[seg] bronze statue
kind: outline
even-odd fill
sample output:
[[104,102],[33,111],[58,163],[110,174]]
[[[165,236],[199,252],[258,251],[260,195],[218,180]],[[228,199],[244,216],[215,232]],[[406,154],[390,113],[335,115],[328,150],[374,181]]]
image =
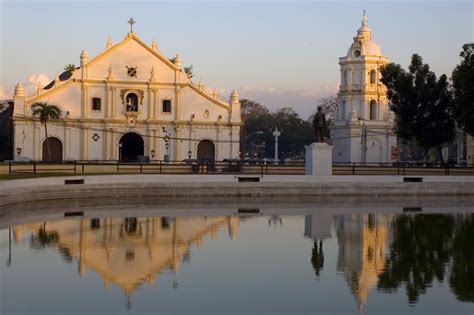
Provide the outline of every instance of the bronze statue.
[[322,111],[322,107],[318,105],[317,110],[318,110],[314,117],[313,122],[313,128],[316,138],[316,142],[320,143],[324,142],[324,136],[326,128],[326,122],[325,115]]

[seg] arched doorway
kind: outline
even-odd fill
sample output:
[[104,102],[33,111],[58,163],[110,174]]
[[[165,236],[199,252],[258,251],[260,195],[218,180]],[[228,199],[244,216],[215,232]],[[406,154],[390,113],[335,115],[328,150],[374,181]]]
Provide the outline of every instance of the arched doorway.
[[141,136],[133,132],[125,134],[121,137],[119,144],[119,160],[127,162],[135,162],[138,160],[138,156],[144,156],[144,142]]
[[[45,162],[62,162],[63,158],[63,147],[62,143],[58,138],[54,137],[48,137],[48,139],[43,142],[42,151],[42,161]],[[48,151],[48,143],[49,145],[49,149],[51,156],[49,156]]]
[[215,156],[215,146],[213,142],[209,140],[203,140],[199,142],[197,152],[197,156],[198,160],[206,160],[214,162]]

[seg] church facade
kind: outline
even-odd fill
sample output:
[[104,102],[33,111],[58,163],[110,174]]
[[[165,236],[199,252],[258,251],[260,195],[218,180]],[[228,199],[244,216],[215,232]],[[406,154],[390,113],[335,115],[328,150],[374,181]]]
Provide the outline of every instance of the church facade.
[[[216,90],[210,94],[201,83],[195,84],[184,70],[180,56],[170,59],[162,55],[155,40],[151,45],[145,44],[132,30],[121,43],[113,44],[109,39],[103,52],[91,59],[84,50],[80,56],[80,67],[66,71],[45,87],[38,87],[36,95],[27,96],[21,84],[16,85],[14,96],[14,155],[44,161],[49,160],[45,141],[49,143],[52,161],[83,160],[118,161],[138,161],[143,156],[155,160],[176,160],[206,158],[214,160],[222,160],[226,158],[238,158],[241,121],[239,96],[234,89],[228,101],[221,100]],[[48,122],[48,140],[43,126],[37,118],[33,117],[31,107],[35,102],[45,102],[56,105],[64,112],[61,120]]]
[[368,25],[366,17],[364,13],[361,27],[358,30],[348,51],[346,56],[339,58],[339,62],[341,74],[341,82],[338,95],[340,100],[339,107],[336,119],[331,129],[331,136],[333,147],[333,161],[337,163],[387,163],[397,159],[392,157],[392,149],[396,148],[397,142],[393,129],[394,125],[394,114],[389,108],[389,103],[387,97],[387,89],[381,81],[380,67],[389,63],[389,59],[381,53],[380,46],[372,40],[372,31]]

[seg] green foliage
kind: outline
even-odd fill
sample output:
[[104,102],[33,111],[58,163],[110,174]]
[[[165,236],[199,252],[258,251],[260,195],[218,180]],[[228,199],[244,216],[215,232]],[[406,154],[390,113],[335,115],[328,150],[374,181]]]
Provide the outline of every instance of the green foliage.
[[[395,114],[395,131],[400,140],[407,142],[415,140],[426,151],[433,147],[437,147],[439,154],[443,144],[453,141],[455,134],[455,127],[452,106],[452,95],[449,89],[447,78],[444,74],[438,79],[419,55],[413,54],[408,73],[400,65],[391,63],[381,68],[382,77],[381,81],[386,85],[388,97],[392,104],[391,108]],[[441,153],[438,157],[442,160]]]
[[463,50],[460,54],[461,60],[460,64],[456,66],[452,74],[453,87],[454,93],[454,114],[459,127],[474,137],[474,43],[473,43],[463,45]]
[[[51,119],[58,119],[61,117],[62,113],[61,109],[58,106],[46,103],[47,102],[36,102],[31,107],[32,111],[32,115],[39,118],[40,122],[44,124],[45,132],[45,136],[47,140],[48,140],[47,122]],[[50,141],[46,141],[47,150],[48,154],[48,161],[51,161],[51,154],[50,149],[49,142]]]
[[448,214],[423,214],[419,215],[397,215],[391,224],[393,238],[388,255],[385,260],[385,268],[379,276],[377,288],[386,292],[396,292],[400,287],[405,286],[408,301],[412,304],[416,303],[422,294],[426,293],[429,288],[433,286],[435,281],[442,283],[449,276],[450,288],[459,300],[473,302],[474,298],[474,249],[472,245],[474,238],[474,214],[468,214],[464,216]]
[[57,244],[59,240],[59,235],[57,231],[47,231],[44,223],[43,227],[40,227],[37,232],[36,235],[34,234],[31,236],[30,243],[31,248],[36,249],[43,249],[41,248],[51,247]]
[[40,119],[41,123],[45,124],[48,120],[53,119],[58,119],[61,117],[62,113],[61,109],[58,106],[50,104],[43,102],[37,102],[32,105],[32,114]]
[[191,66],[184,67],[184,71],[185,73],[190,79],[194,77],[193,70],[193,65],[189,65]]
[[64,71],[67,72],[73,72],[75,69],[76,68],[74,64],[69,64],[65,66],[64,67]]
[[308,121],[312,122],[316,113],[317,113],[317,107],[320,106],[322,107],[322,111],[326,116],[327,125],[330,126],[332,125],[336,118],[337,113],[339,106],[340,101],[338,96],[336,94],[325,97],[324,97],[319,100],[313,112],[309,118]]
[[466,214],[466,217],[460,221],[455,230],[455,235],[453,243],[453,262],[449,282],[454,294],[456,295],[459,300],[466,302],[474,302],[474,245],[474,214]]
[[408,300],[412,304],[417,302],[421,294],[425,294],[428,287],[431,287],[434,280],[436,279],[440,282],[444,281],[446,264],[449,262],[451,252],[450,250],[451,238],[454,227],[454,219],[452,215],[434,214],[428,215],[417,215],[413,216],[405,215],[401,215],[397,216],[392,224],[394,239],[390,249],[390,255],[386,258],[384,271],[379,276],[378,285],[378,289],[382,289],[387,292],[392,292],[404,284]]
[[310,143],[312,138],[312,127],[309,121],[302,120],[299,116],[293,109],[288,107],[279,109],[275,112],[270,112],[265,106],[253,101],[241,99],[241,114],[243,123],[244,123],[241,134],[241,152],[248,153],[248,157],[255,157],[254,152],[259,156],[274,157],[274,145],[275,139],[272,134],[276,126],[281,132],[279,139],[279,158],[296,158],[301,157],[304,153],[304,145]]

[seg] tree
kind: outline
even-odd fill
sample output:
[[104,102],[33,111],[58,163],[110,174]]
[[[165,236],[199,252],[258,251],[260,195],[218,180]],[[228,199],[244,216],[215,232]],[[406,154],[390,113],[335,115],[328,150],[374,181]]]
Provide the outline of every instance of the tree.
[[13,105],[13,101],[8,101],[5,103],[0,105],[0,161],[1,161],[13,158],[12,137],[13,130],[12,125]]
[[391,108],[395,115],[395,132],[400,139],[405,142],[416,141],[425,151],[425,157],[427,158],[429,149],[435,147],[438,151],[439,160],[443,161],[441,150],[443,144],[453,141],[455,134],[455,127],[452,106],[452,93],[450,92],[447,78],[444,74],[438,79],[419,55],[413,54],[408,73],[400,65],[391,63],[381,68],[382,82],[387,86],[387,95],[391,103]]
[[64,71],[67,72],[73,72],[75,69],[76,68],[74,64],[69,64],[65,66],[64,67]]
[[317,107],[321,105],[323,113],[326,115],[326,120],[328,125],[331,126],[336,118],[337,113],[339,106],[340,98],[335,94],[325,97],[324,97],[319,100],[315,109],[309,118],[308,121],[312,122],[315,114],[317,113]]
[[473,43],[463,45],[463,51],[459,54],[462,59],[460,64],[456,66],[452,74],[454,98],[454,115],[459,127],[469,134],[474,136],[474,43]]
[[48,161],[51,161],[51,155],[49,143],[48,139],[47,122],[51,119],[58,119],[61,117],[62,113],[61,109],[57,106],[43,102],[37,102],[32,105],[32,112],[33,116],[39,117],[40,122],[44,124],[45,131],[46,143],[48,155]]
[[280,158],[296,158],[301,156],[304,151],[304,145],[310,143],[313,136],[311,123],[300,118],[293,108],[289,107],[283,107],[274,112],[270,112],[266,107],[257,102],[241,99],[241,115],[243,123],[243,129],[241,133],[241,152],[248,152],[248,144],[251,143],[253,148],[259,148],[259,151],[267,157],[273,157],[275,139],[272,133],[276,127],[282,132],[279,138],[279,146]]
[[248,152],[248,141],[251,141],[254,146],[257,143],[263,144],[263,142],[270,140],[270,131],[273,125],[270,111],[264,106],[257,102],[245,99],[241,99],[241,116],[243,124],[241,135],[241,146],[240,150],[244,158],[246,153]]
[[[301,119],[294,109],[289,107],[284,107],[272,114],[274,123],[273,129],[276,127],[283,132],[279,138],[279,150],[280,148],[282,158],[301,158],[304,154],[304,145],[310,144],[312,138],[314,137],[312,125],[309,121]],[[274,138],[272,134],[271,141],[270,152],[274,152]]]

